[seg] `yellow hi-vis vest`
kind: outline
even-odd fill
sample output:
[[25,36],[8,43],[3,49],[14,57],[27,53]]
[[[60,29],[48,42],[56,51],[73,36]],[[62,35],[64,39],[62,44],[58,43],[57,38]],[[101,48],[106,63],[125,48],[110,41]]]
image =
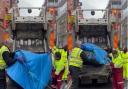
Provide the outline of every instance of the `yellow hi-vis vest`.
[[117,57],[114,57],[112,53],[110,54],[112,58],[112,63],[113,63],[115,68],[121,68],[122,66],[122,52],[118,50],[117,49],[118,54],[117,52]]
[[5,46],[3,45],[0,49],[0,69],[5,69],[6,68],[6,64],[4,60],[2,54],[4,53],[2,52],[9,51],[9,49]]
[[53,59],[53,65],[55,69],[55,74],[57,74],[57,75],[62,71],[64,70],[64,72],[62,76],[62,80],[67,80],[69,71],[68,68],[67,56],[67,52],[62,49],[60,49],[56,51],[62,52],[61,53],[61,58],[62,59],[58,60]]
[[62,80],[67,80],[69,72],[68,61],[67,57],[68,59],[67,51],[63,50],[62,50],[62,55],[61,60],[63,60],[64,66],[64,72],[62,78]]
[[58,49],[55,45],[52,49],[52,53],[55,54],[55,52],[61,51],[59,49],[59,47]]
[[76,47],[77,48],[75,48],[72,50],[69,62],[69,65],[81,68],[83,63],[82,59],[81,59],[80,55],[82,51],[81,49]]
[[123,53],[122,57],[123,63],[122,62],[123,66],[123,78],[127,80],[128,80],[128,51],[127,53]]
[[52,54],[51,52],[52,58],[52,64],[55,69],[55,63],[54,65],[55,61],[54,56],[56,52],[60,52],[59,47],[58,49],[55,45],[52,49]]

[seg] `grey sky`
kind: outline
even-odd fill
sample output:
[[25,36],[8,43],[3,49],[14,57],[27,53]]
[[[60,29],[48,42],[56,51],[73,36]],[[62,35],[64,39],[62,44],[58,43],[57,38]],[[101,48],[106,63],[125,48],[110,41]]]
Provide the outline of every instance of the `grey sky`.
[[[103,9],[106,8],[107,5],[109,0],[80,0],[83,4],[82,8],[87,8],[88,9],[92,8],[92,9],[96,9],[99,8],[99,9]],[[23,7],[41,7],[44,2],[44,0],[19,0],[19,4],[18,5],[21,7],[22,5]],[[33,11],[33,13],[31,15],[38,15],[39,14],[39,11],[37,10],[36,11]],[[28,15],[24,13],[27,13],[27,11],[26,12],[24,11],[21,12],[21,15]],[[22,12],[25,12],[22,14]],[[99,12],[98,14],[100,14]],[[96,13],[97,14],[97,13]],[[99,16],[99,15],[98,16]]]

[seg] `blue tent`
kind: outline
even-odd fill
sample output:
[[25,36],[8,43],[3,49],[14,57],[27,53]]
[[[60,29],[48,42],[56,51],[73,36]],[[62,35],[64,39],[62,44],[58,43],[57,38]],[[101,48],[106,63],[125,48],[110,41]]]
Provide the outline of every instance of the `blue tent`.
[[20,50],[16,52],[14,57],[15,59],[19,58],[23,58],[25,60],[22,62],[18,61],[13,65],[7,69],[7,73],[11,79],[12,79],[17,83],[24,89],[45,89],[45,88],[48,84],[51,78],[51,74],[52,64],[50,56],[50,54],[46,53],[42,54],[38,54],[23,50]]
[[81,45],[81,49],[85,51],[88,51],[89,53],[87,60],[88,58],[88,60],[92,58],[94,59],[94,57],[96,61],[100,64],[106,64],[110,62],[110,59],[106,56],[108,55],[106,51],[95,45],[90,43],[85,43]]

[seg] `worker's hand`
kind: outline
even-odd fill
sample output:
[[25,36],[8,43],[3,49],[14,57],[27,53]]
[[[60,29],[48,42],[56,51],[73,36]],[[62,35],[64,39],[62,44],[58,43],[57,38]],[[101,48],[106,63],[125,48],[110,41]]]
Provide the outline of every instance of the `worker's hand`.
[[12,52],[10,53],[12,58],[14,58],[15,54],[15,52]]
[[48,53],[52,53],[52,49],[50,49],[49,48]]
[[69,82],[66,80],[62,80],[63,83],[67,84]]

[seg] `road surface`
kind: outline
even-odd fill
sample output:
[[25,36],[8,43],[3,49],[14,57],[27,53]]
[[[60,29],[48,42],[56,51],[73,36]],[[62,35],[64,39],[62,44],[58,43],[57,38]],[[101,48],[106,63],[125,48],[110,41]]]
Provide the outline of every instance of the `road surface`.
[[[112,84],[110,83],[108,84],[103,84],[91,85],[93,84],[88,85],[84,85],[78,88],[81,89],[112,89]],[[8,84],[8,88],[6,89],[17,89],[13,87],[12,87],[9,82]]]
[[[84,86],[83,86],[80,88],[78,89],[112,89],[112,88],[111,84],[107,85],[109,84],[102,84],[104,85],[93,86],[95,85],[90,85],[86,86],[88,85]],[[16,89],[13,87],[9,87],[6,89]]]
[[112,89],[112,84],[111,83],[109,84],[105,84],[93,85],[85,85],[78,89]]

